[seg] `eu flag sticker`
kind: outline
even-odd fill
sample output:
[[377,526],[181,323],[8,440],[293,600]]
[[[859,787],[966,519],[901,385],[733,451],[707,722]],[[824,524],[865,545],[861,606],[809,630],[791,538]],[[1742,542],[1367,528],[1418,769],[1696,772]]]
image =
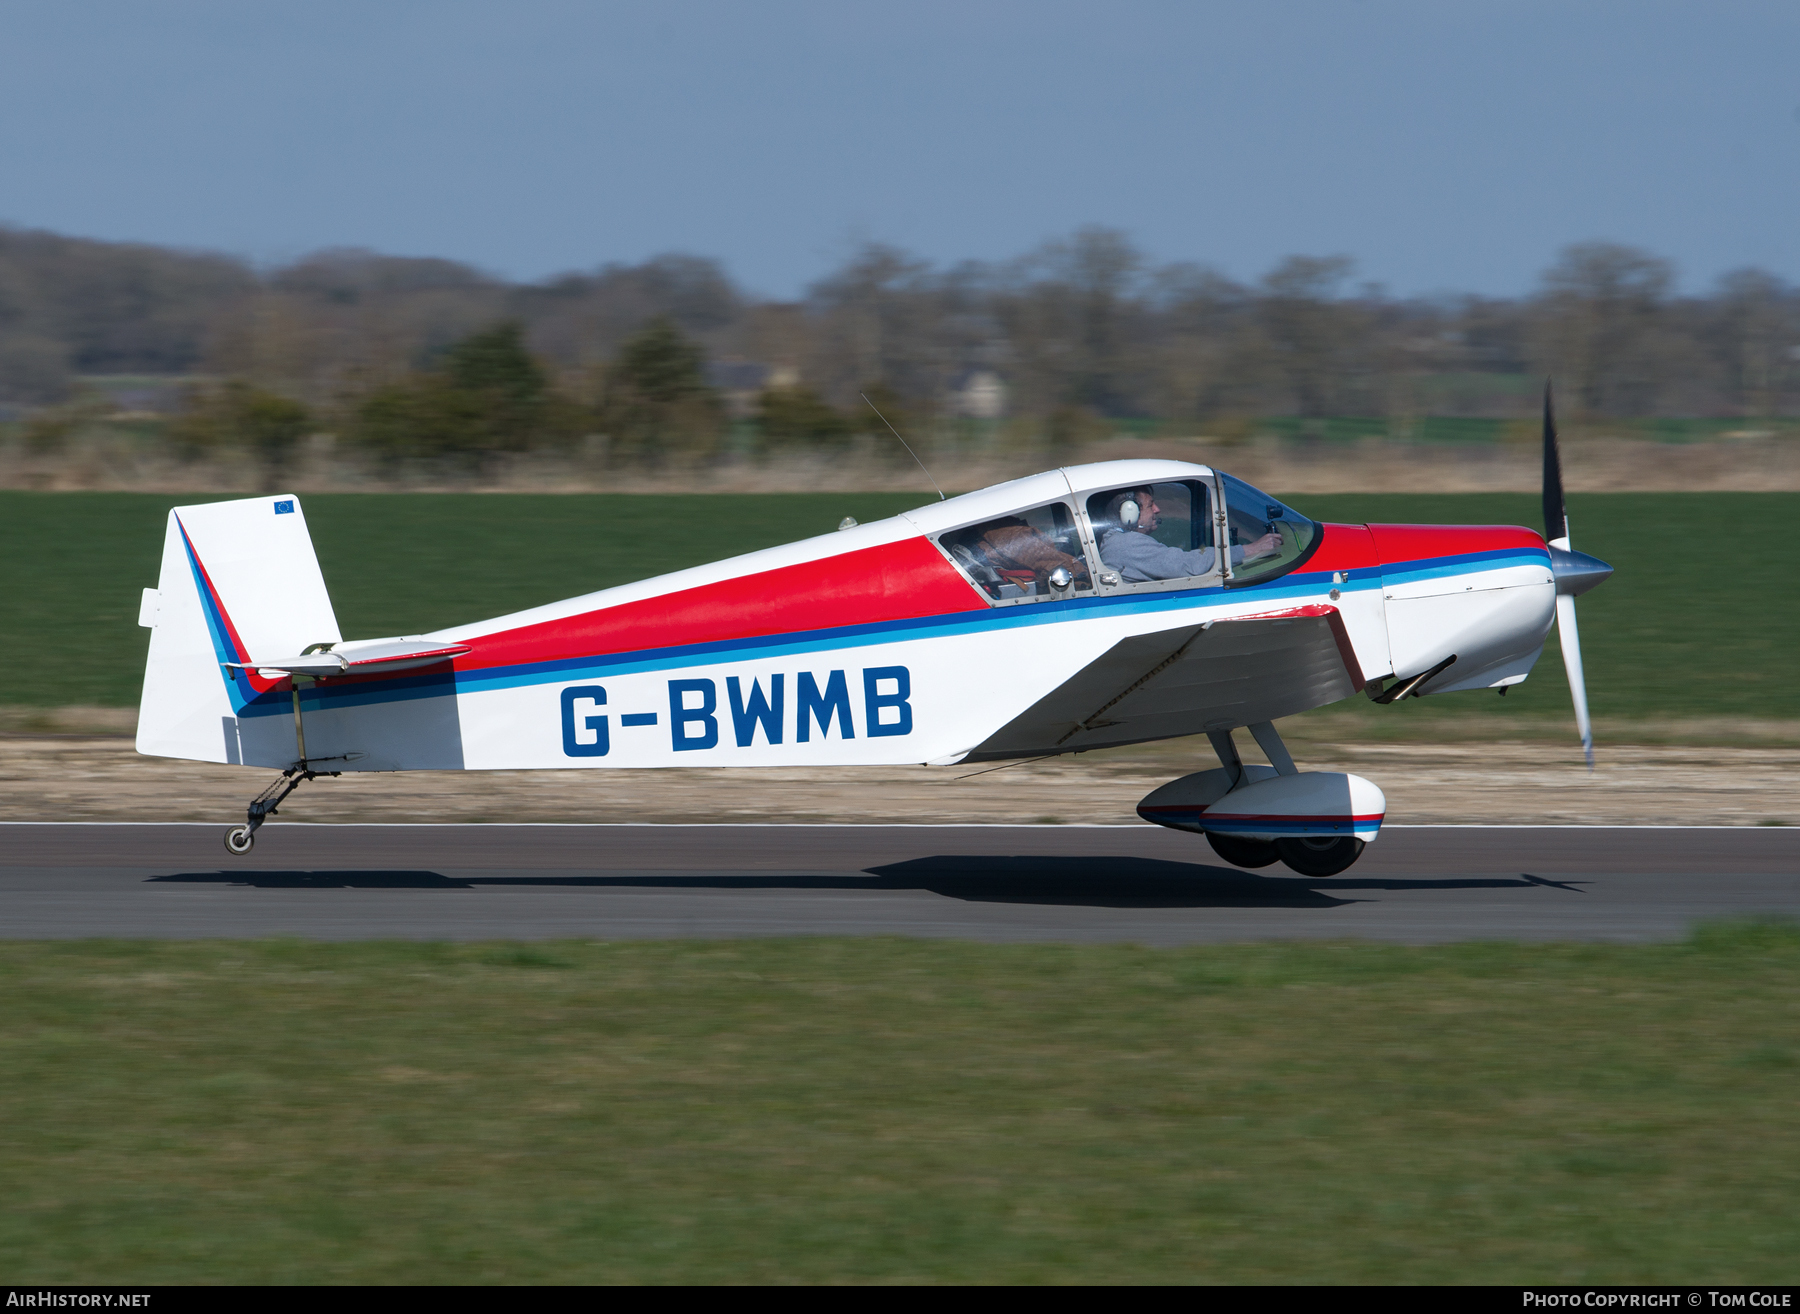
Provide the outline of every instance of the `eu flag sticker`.
[[295,507],[294,501],[290,499],[279,500],[274,503],[274,510],[275,514],[293,514]]

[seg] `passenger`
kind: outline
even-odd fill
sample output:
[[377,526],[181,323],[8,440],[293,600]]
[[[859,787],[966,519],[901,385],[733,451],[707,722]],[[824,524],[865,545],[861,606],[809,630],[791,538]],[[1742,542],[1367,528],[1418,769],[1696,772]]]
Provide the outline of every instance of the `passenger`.
[[1078,580],[1087,580],[1088,570],[1083,558],[1063,552],[1020,517],[1008,517],[982,526],[976,545],[1001,575],[1019,576],[1029,572],[1038,587],[1045,587],[1048,575],[1059,567],[1066,568]]
[[[1160,523],[1160,510],[1149,487],[1117,492],[1107,502],[1107,523],[1098,542],[1102,563],[1118,572],[1126,582],[1144,582],[1204,575],[1215,569],[1216,552],[1211,546],[1187,551],[1163,544],[1150,536]],[[1248,545],[1231,547],[1233,566],[1280,552],[1284,540],[1278,532],[1270,531]]]

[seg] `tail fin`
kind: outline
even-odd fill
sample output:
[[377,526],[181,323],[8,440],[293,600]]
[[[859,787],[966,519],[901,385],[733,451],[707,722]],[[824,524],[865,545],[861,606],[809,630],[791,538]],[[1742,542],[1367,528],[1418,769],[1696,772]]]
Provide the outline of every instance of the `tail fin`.
[[152,629],[136,742],[139,753],[207,761],[240,763],[236,717],[253,701],[266,701],[284,684],[223,664],[296,654],[312,643],[337,643],[341,637],[298,499],[288,494],[176,508],[169,514],[158,588],[145,591],[139,623]]

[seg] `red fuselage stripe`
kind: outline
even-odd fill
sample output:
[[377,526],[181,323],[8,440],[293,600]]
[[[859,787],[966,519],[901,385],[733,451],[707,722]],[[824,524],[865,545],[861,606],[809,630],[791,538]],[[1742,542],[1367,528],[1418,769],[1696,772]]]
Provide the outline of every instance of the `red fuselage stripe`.
[[[465,640],[470,651],[455,658],[456,669],[464,672],[917,619],[986,610],[987,603],[925,537],[918,537],[756,573]],[[1383,564],[1509,548],[1543,546],[1533,531],[1510,527],[1324,525],[1320,549],[1306,564],[1307,575],[1328,571],[1379,572]],[[1265,614],[1326,617],[1344,665],[1358,689],[1362,687],[1361,663],[1338,610],[1321,603]]]
[[911,619],[986,609],[976,592],[925,538],[914,538],[732,579],[464,641],[472,651],[455,662],[464,671]]
[[1536,531],[1516,526],[1467,526],[1371,524],[1366,527],[1372,541],[1377,559],[1386,564],[1399,564],[1441,557],[1450,557],[1475,553],[1524,549],[1544,550],[1544,540]]
[[1315,823],[1340,823],[1346,821],[1367,823],[1381,821],[1386,814],[1246,814],[1208,811],[1203,805],[1139,808],[1140,813],[1188,813],[1203,814],[1209,820],[1221,821]]

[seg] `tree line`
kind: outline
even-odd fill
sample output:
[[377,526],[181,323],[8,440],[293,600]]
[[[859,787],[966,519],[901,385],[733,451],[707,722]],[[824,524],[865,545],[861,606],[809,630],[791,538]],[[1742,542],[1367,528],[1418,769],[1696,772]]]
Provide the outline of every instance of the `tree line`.
[[964,388],[978,374],[1004,388],[1004,430],[1025,442],[1062,446],[1129,420],[1197,433],[1274,417],[1371,416],[1401,430],[1417,416],[1524,417],[1536,403],[1537,379],[1554,374],[1571,420],[1688,415],[1768,420],[1800,406],[1800,291],[1768,272],[1741,269],[1701,293],[1680,293],[1669,261],[1621,244],[1590,241],[1563,250],[1528,296],[1395,297],[1358,278],[1345,256],[1293,256],[1250,283],[1197,264],[1153,264],[1120,232],[1094,226],[1009,261],[936,265],[885,245],[867,244],[791,303],[749,297],[714,260],[676,254],[518,285],[451,261],[329,250],[268,271],[220,256],[0,229],[0,400],[14,409],[76,407],[97,378],[185,379],[168,437],[192,450],[231,441],[278,450],[297,433],[326,429],[385,459],[464,458],[601,440],[608,459],[639,464],[737,449],[832,448],[876,427],[875,410],[924,436],[968,423]]

